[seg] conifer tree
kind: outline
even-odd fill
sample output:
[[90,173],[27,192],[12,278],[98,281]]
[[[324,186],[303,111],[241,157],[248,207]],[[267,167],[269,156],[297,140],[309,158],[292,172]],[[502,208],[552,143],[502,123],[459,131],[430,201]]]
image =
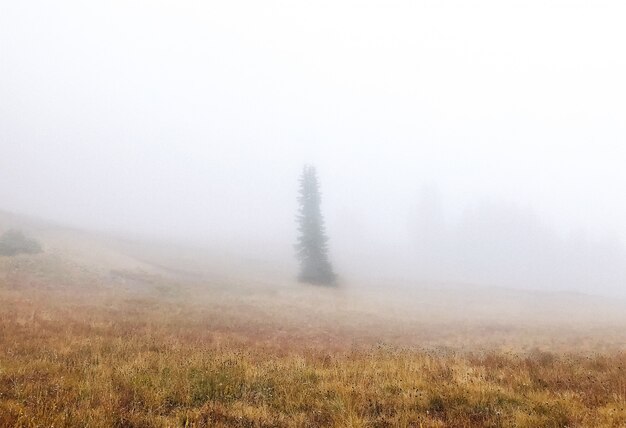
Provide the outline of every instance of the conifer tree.
[[299,281],[319,285],[335,285],[336,277],[328,257],[328,237],[326,236],[324,222],[320,207],[321,200],[318,180],[315,167],[306,165],[303,170],[300,180],[299,197],[298,196],[299,208],[297,217],[299,234],[298,240],[296,245],[297,255],[300,262],[300,272],[298,277]]

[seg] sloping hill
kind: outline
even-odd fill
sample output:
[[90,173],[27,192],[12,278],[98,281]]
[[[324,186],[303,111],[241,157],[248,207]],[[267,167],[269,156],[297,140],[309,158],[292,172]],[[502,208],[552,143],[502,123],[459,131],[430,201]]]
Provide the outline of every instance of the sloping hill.
[[595,347],[622,348],[625,344],[622,332],[626,324],[626,301],[572,293],[548,293],[464,284],[401,282],[345,281],[339,290],[305,286],[294,281],[291,271],[247,264],[247,259],[199,246],[134,240],[66,228],[21,217],[1,214],[0,229],[18,226],[42,242],[45,251],[41,254],[0,257],[0,289],[16,298],[35,295],[39,297],[58,292],[91,304],[120,301],[131,298],[157,302],[173,310],[210,318],[214,324],[252,337],[260,334],[270,340],[279,336],[286,340],[319,340],[344,346],[360,343],[368,344],[382,342],[411,346],[475,349],[486,347],[528,349],[538,346],[576,350],[591,349]]

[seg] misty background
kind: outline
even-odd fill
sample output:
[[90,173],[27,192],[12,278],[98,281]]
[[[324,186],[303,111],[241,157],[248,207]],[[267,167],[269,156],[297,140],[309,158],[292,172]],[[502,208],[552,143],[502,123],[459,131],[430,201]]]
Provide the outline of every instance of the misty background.
[[131,236],[194,242],[277,263],[294,264],[297,179],[305,162],[318,168],[331,255],[337,272],[347,281],[362,278],[392,278],[410,281],[455,281],[515,287],[578,291],[626,296],[626,56],[624,52],[626,5],[618,1],[499,1],[351,2],[284,2],[114,1],[4,2],[0,8],[0,208],[75,226]]

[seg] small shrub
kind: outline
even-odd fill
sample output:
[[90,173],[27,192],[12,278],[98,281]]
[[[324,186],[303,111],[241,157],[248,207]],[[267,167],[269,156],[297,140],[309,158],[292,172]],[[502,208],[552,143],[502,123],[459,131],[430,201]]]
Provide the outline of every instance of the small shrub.
[[42,251],[40,244],[36,240],[26,237],[21,231],[12,229],[5,232],[0,238],[0,256],[14,256],[21,253],[30,254],[38,253]]

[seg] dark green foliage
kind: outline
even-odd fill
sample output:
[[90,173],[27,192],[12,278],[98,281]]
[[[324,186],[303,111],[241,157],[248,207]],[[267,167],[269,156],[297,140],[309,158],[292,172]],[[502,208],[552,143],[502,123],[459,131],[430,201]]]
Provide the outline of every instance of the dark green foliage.
[[298,222],[299,237],[296,245],[297,255],[300,262],[300,272],[298,279],[302,282],[321,285],[334,285],[336,281],[336,276],[333,270],[328,257],[328,238],[325,232],[324,220],[320,208],[321,199],[319,189],[319,184],[315,168],[311,166],[305,166],[301,177],[298,201],[300,206],[297,218]]
[[0,236],[0,256],[13,256],[22,253],[31,254],[38,253],[42,251],[40,244],[35,240],[25,237],[23,233],[18,230],[10,229]]

